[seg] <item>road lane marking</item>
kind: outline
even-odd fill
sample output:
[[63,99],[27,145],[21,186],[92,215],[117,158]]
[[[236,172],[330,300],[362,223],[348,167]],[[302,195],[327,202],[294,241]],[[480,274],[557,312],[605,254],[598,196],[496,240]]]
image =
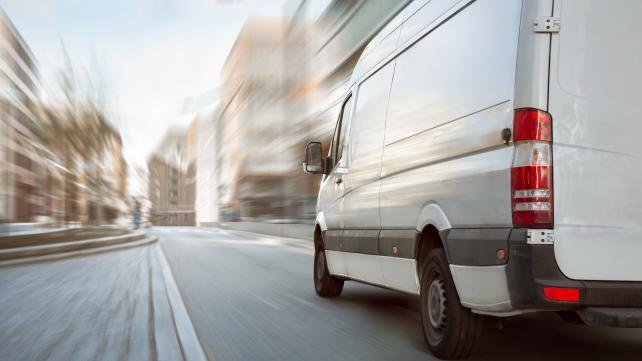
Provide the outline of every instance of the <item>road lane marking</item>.
[[206,361],[207,359],[194,328],[190,317],[187,311],[181,295],[177,287],[176,283],[161,245],[158,244],[157,250],[163,275],[165,280],[167,292],[175,323],[180,342],[183,350],[186,361]]

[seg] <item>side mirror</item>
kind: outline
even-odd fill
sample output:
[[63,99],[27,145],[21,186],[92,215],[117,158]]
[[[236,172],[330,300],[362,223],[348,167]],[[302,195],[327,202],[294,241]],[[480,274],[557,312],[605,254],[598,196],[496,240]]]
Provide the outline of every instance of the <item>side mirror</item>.
[[303,164],[303,168],[306,173],[313,174],[325,174],[325,164],[322,153],[322,144],[319,142],[309,142],[306,147],[306,156],[305,161]]

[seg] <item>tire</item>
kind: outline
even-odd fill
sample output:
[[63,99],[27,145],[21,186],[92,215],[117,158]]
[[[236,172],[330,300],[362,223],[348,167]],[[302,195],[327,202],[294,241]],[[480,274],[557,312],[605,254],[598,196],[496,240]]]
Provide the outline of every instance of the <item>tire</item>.
[[341,294],[344,284],[344,280],[331,275],[328,269],[324,250],[319,247],[316,247],[314,261],[314,283],[316,292],[319,296],[331,298],[332,297],[337,297]]
[[472,313],[469,309],[462,307],[456,290],[443,248],[435,248],[424,261],[422,270],[420,297],[421,318],[425,339],[431,352],[440,359],[456,359],[467,358],[470,354],[482,324],[482,317]]

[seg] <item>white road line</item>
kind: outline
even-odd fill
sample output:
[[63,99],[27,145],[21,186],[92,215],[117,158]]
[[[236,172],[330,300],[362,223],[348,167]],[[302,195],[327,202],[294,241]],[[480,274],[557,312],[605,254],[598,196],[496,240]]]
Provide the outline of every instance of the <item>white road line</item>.
[[190,318],[178,289],[160,242],[157,248],[159,259],[166,285],[167,292],[175,323],[177,329],[177,333],[184,352],[185,359],[188,361],[206,361],[207,358],[203,350]]

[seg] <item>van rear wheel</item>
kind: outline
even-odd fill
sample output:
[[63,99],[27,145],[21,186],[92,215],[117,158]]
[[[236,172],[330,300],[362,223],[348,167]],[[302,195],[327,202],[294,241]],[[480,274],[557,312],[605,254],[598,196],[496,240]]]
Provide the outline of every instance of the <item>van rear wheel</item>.
[[430,253],[424,263],[421,281],[421,318],[425,339],[431,352],[436,356],[443,359],[467,358],[470,354],[481,325],[481,317],[472,313],[469,309],[462,307],[453,281],[445,254],[443,249],[437,248]]
[[344,280],[331,275],[328,269],[324,250],[319,247],[315,250],[314,269],[314,281],[316,293],[322,297],[337,297],[341,294],[344,284]]

